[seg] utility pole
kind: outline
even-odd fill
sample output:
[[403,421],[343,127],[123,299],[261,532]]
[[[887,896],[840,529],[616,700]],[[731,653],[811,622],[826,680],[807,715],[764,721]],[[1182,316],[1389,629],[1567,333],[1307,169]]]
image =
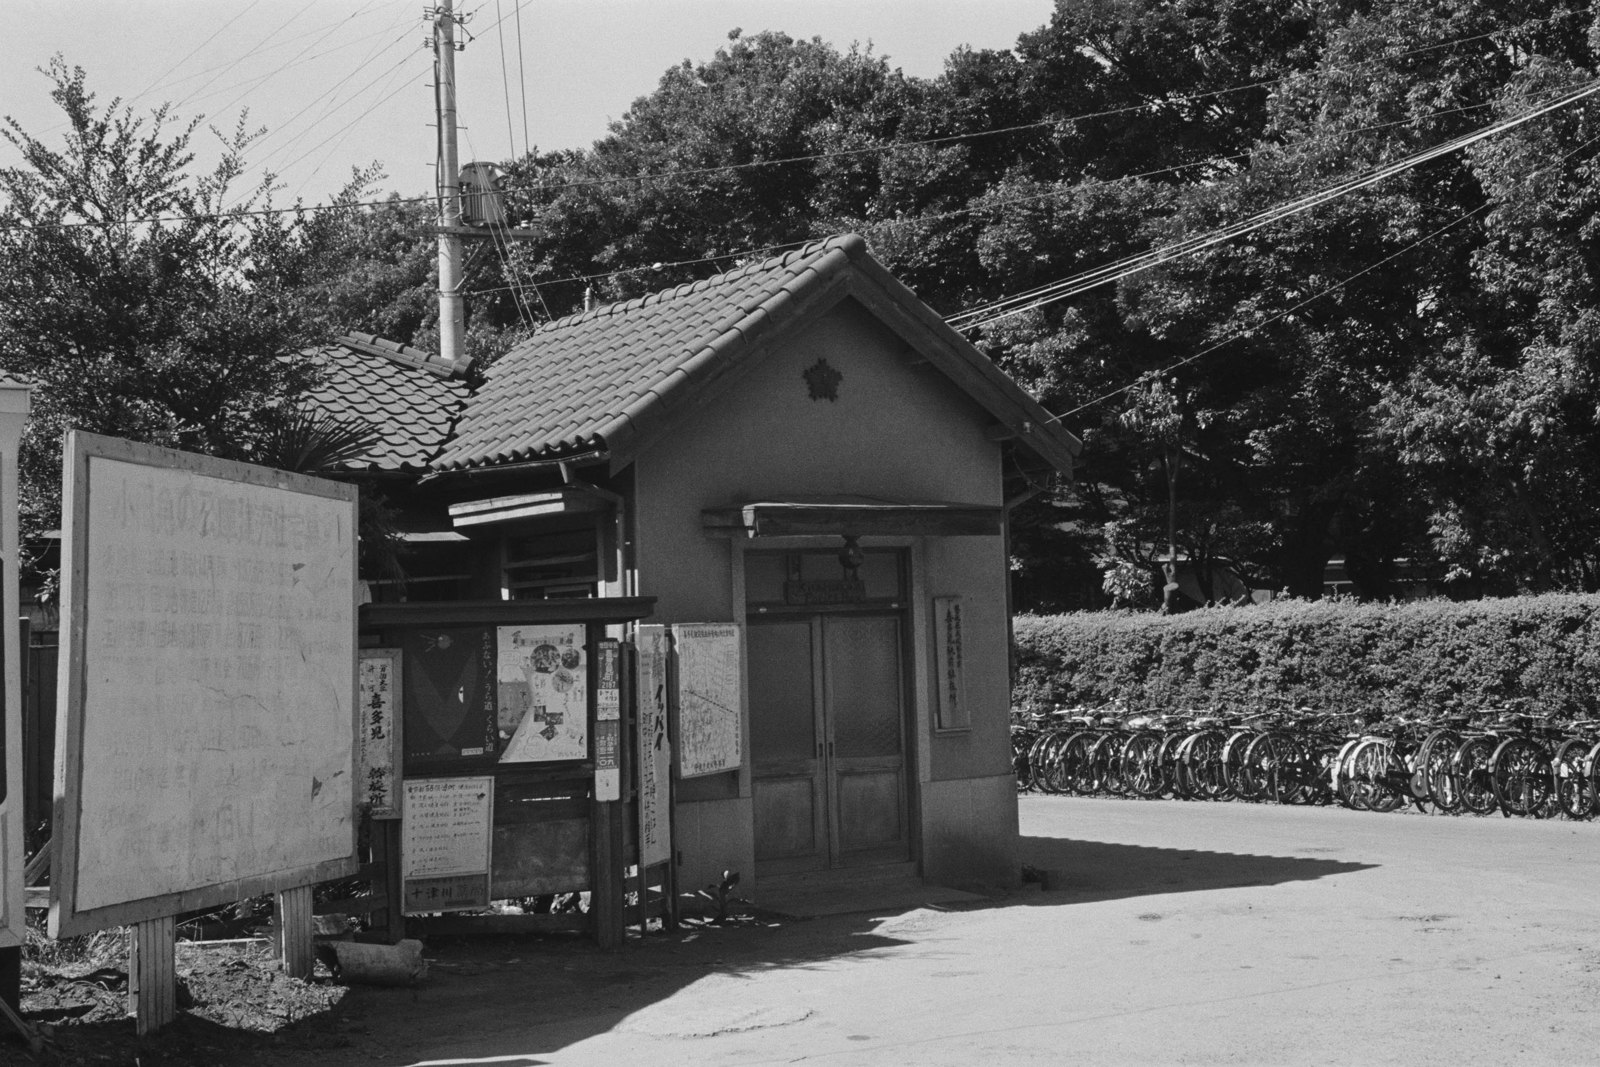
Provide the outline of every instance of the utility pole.
[[456,19],[452,8],[453,0],[439,0],[433,11],[437,122],[439,142],[437,183],[439,203],[438,236],[440,319],[439,338],[441,363],[460,368],[465,363],[464,342],[463,260],[461,236],[449,231],[461,229],[461,211],[456,120],[456,93],[454,64]]

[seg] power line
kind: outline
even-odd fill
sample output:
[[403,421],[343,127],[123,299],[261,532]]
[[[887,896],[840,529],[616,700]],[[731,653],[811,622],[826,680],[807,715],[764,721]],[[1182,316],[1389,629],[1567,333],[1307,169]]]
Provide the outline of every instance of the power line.
[[[900,141],[859,149],[851,149],[809,156],[762,161],[689,171],[675,171],[646,175],[626,176],[609,179],[568,182],[538,187],[539,191],[549,194],[601,184],[616,184],[626,182],[677,178],[720,170],[741,169],[763,166],[777,166],[799,161],[833,158],[870,152],[888,152],[957,140],[988,136],[1046,125],[1075,121],[1086,116],[1075,116],[1038,124],[1032,124],[947,136],[920,141]],[[380,206],[397,203],[420,203],[435,199],[432,195],[406,198],[391,197],[383,200],[323,205],[298,206],[293,208],[267,208],[244,211],[230,211],[208,214],[157,216],[138,221],[152,224],[233,217],[247,217],[274,214],[286,214],[298,211],[312,212],[363,206]],[[1420,116],[1324,135],[1320,137],[1340,137],[1396,125],[1404,125],[1425,118],[1479,108],[1488,104],[1478,104],[1449,109]],[[995,205],[989,204],[959,209],[939,215],[913,217],[905,221],[925,221],[985,210],[992,210]],[[1143,177],[1173,172],[1198,166],[1214,165],[1220,160],[1209,159],[1146,173]],[[60,227],[86,226],[95,224],[87,221],[71,222],[64,221],[51,224]],[[1046,199],[1060,194],[1042,194],[1038,197],[1003,202],[999,207],[1035,199]],[[1224,157],[1221,161],[1248,158],[1249,152],[1230,157]],[[402,60],[384,74],[390,74],[406,60]],[[368,84],[368,88],[385,76],[381,74]],[[15,228],[20,224],[8,224],[0,223],[0,227]],[[327,143],[326,139],[314,146],[311,152]],[[732,253],[718,258],[729,258],[745,253]],[[710,261],[703,259],[682,261],[686,263]],[[584,277],[606,277],[608,272]],[[348,124],[335,134],[349,128]]]
[[524,156],[531,152],[529,133],[527,104],[528,98],[525,73],[525,53],[522,36],[522,25],[521,16],[522,0],[517,0],[515,11],[517,50],[519,73],[522,121],[524,132]]
[[[886,224],[920,225],[976,214],[999,213],[1011,208],[1075,195],[1086,189],[1155,177],[1195,168],[1249,159],[1253,152],[1244,152],[1228,156],[1218,157],[1106,179],[1092,179],[1033,195],[986,201],[947,211],[882,220]],[[716,255],[655,263],[548,280],[546,284],[586,282],[622,275],[761,256],[801,247],[817,239],[813,236],[792,242],[764,245]],[[1411,124],[1419,119],[1462,113],[1492,106],[1489,101],[1432,112],[1424,115],[1326,133],[1282,147],[1301,148],[1373,131]],[[488,295],[509,290],[509,286],[474,289],[473,295]]]
[[231,18],[204,40],[157,77],[139,93],[129,99],[129,103],[135,102],[153,90],[169,75],[197,54],[232,25],[259,4],[261,0],[252,0],[249,4],[240,10]]
[[[1237,331],[1161,369],[1157,374],[1165,376],[1204,357],[1237,340],[1251,335],[1261,328],[1291,315],[1313,302],[1344,288],[1360,277],[1387,264],[1487,210],[1494,205],[1485,203],[1458,216],[1393,253],[1363,268],[1334,284],[1326,287],[1252,326]],[[1050,416],[1048,421],[1057,422],[1126,393],[1137,387],[1137,381],[1106,393],[1066,411]],[[1559,163],[1564,163],[1583,151],[1600,142],[1600,136],[1589,140],[1566,153],[1557,162],[1535,169],[1534,174],[1542,173]]]
[[[509,91],[509,79],[505,55],[505,38],[503,24],[504,18],[497,19],[499,53],[502,72],[502,84],[508,139],[508,154],[515,158],[516,152],[512,121],[512,112]],[[495,0],[497,16],[500,11],[500,0]]]
[[964,332],[1068,298],[1246,234],[1361,189],[1505,131],[1600,92],[1600,81],[1594,81],[1548,104],[1433,147],[1309,195],[1273,207],[1225,227],[1161,247],[952,317],[949,324]]

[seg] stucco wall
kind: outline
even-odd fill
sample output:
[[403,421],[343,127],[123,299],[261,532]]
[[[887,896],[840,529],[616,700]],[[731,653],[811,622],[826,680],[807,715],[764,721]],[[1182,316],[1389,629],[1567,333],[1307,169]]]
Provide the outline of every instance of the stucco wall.
[[[635,551],[641,594],[659,598],[653,622],[743,620],[743,591],[736,588],[731,554],[745,547],[704,531],[701,511],[740,502],[842,494],[993,505],[1002,503],[999,447],[983,431],[993,420],[930,365],[916,366],[909,346],[858,305],[847,300],[815,324],[757,357],[750,369],[705,407],[674,424],[669,435],[646,444],[634,465]],[[915,778],[960,780],[1009,774],[1005,721],[1008,694],[1003,542],[999,537],[921,538],[913,633],[919,635],[911,696],[916,726],[907,768]],[[681,885],[699,887],[730,865],[749,873],[754,867],[748,764],[736,783],[738,798],[681,803],[677,815]],[[966,596],[967,697],[974,716],[971,730],[946,734],[933,731],[929,695],[932,679],[930,597],[950,593]],[[1015,808],[986,801],[955,818],[959,789],[913,797],[926,845],[944,857],[967,845],[989,861],[1011,864],[1015,845],[994,847],[993,837],[1015,838]],[[842,374],[837,400],[811,399],[803,373],[821,358]]]

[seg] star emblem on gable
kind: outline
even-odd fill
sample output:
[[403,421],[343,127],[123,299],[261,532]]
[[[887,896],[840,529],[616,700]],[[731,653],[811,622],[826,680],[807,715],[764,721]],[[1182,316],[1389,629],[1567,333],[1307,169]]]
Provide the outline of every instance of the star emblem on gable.
[[810,399],[835,401],[838,397],[838,387],[843,377],[842,373],[830,366],[826,359],[822,358],[809,368],[802,375],[808,386]]

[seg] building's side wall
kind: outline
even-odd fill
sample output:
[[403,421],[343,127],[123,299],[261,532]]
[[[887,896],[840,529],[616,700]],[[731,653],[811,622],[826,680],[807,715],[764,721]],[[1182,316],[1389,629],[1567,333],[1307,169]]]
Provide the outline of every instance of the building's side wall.
[[[744,621],[744,599],[739,558],[750,543],[706,534],[701,511],[740,502],[842,494],[994,505],[1002,503],[999,448],[983,434],[990,418],[938,372],[916,362],[906,343],[848,300],[813,325],[757,356],[749,371],[702,410],[679,420],[666,437],[648,443],[635,463],[635,553],[641,594],[658,598],[654,622]],[[911,797],[920,827],[918,849],[926,878],[947,881],[1004,881],[1015,874],[1016,807],[1005,734],[1008,700],[1005,546],[999,537],[917,538],[911,699],[914,728],[908,759],[919,782]],[[681,783],[676,825],[682,886],[700,887],[732,868],[749,878],[754,866],[747,717],[745,766],[739,775]],[[932,595],[965,595],[969,619],[965,632],[970,730],[942,734],[933,728]],[[821,359],[842,374],[837,400],[811,399],[804,373]]]

